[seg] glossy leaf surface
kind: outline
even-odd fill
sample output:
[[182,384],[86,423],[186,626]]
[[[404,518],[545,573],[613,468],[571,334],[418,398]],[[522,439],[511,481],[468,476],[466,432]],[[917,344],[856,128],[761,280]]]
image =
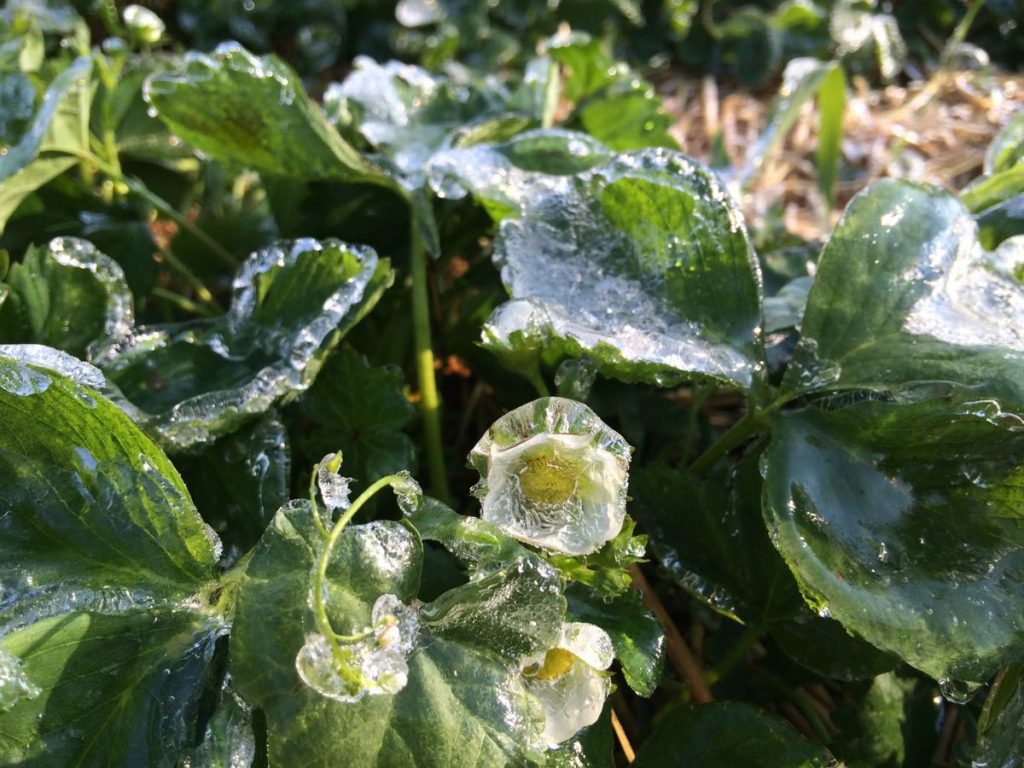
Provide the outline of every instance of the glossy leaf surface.
[[[0,753],[6,762],[37,761],[53,764],[157,763],[172,759],[191,737],[189,713],[201,693],[213,645],[224,623],[199,594],[212,578],[219,542],[198,516],[181,479],[159,448],[118,409],[90,387],[42,366],[0,357],[0,418],[6,426],[0,438],[0,501],[5,512],[0,522],[0,649],[0,663],[16,657],[26,681],[22,694],[0,705]],[[78,372],[90,381],[102,377],[82,366]]]
[[1019,577],[1024,560],[1019,510],[1022,438],[1019,415],[1001,412],[993,401],[968,401],[943,398],[904,404],[865,401],[830,412],[810,408],[780,417],[774,422],[772,443],[768,450],[765,511],[775,544],[798,577],[808,598],[851,630],[938,679],[983,681],[1008,660],[1024,657],[1024,588]]
[[257,57],[236,43],[225,43],[212,54],[189,53],[185,58],[180,73],[155,73],[146,81],[145,94],[149,103],[158,110],[160,118],[176,133],[198,149],[222,161],[234,162],[273,175],[318,179],[383,181],[383,176],[365,161],[331,126],[318,106],[307,97],[298,75],[275,56]]
[[938,188],[885,180],[870,187],[851,203],[822,253],[802,322],[803,337],[784,386],[795,391],[830,389],[868,389],[884,391],[923,382],[945,382],[979,388],[981,392],[1023,404],[1024,341],[1018,320],[1024,316],[1024,294],[1017,280],[978,244],[976,224],[954,195]]

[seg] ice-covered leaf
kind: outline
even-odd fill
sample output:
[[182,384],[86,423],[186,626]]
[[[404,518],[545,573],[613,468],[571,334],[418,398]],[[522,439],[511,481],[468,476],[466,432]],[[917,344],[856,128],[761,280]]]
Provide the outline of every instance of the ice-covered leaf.
[[316,424],[303,443],[308,456],[318,458],[326,453],[340,449],[344,455],[343,473],[359,481],[363,487],[379,478],[414,466],[414,450],[412,442],[403,430],[413,418],[414,408],[403,393],[404,377],[400,369],[393,366],[371,367],[363,355],[346,347],[335,352],[323,367],[314,386],[301,399],[304,413]]
[[257,751],[251,707],[236,692],[228,677],[222,687],[220,700],[214,713],[207,724],[202,741],[182,762],[182,768],[250,768],[253,764]]
[[827,412],[813,407],[779,416],[772,425],[772,442],[766,454],[765,512],[774,542],[802,584],[807,599],[855,633],[940,680],[985,681],[1001,664],[1024,657],[1024,590],[1018,577],[1024,567],[1024,548],[1018,500],[1022,490],[1023,418],[990,400],[971,400],[967,393],[903,403],[861,401]]
[[102,356],[104,349],[122,342],[133,328],[133,301],[121,268],[87,241],[74,238],[56,238],[44,247],[30,247],[21,262],[13,265],[6,278],[11,293],[0,309],[0,342],[35,343],[57,348],[79,357]]
[[407,185],[419,188],[424,182],[423,168],[434,153],[459,141],[460,134],[474,131],[473,123],[481,123],[506,107],[496,92],[489,92],[455,82],[448,77],[433,75],[420,67],[395,61],[378,64],[368,57],[360,56],[355,59],[355,68],[344,80],[329,87],[324,98],[328,113],[347,116],[366,140],[394,164]]
[[306,93],[297,74],[276,56],[257,57],[236,43],[224,43],[213,54],[187,53],[179,72],[153,74],[145,84],[145,97],[169,128],[198,149],[219,160],[250,167],[267,174],[314,179],[384,182],[384,175],[365,161],[353,147],[345,142]]
[[792,328],[799,330],[806,305],[813,278],[808,276],[798,277],[787,283],[773,296],[764,298],[764,328],[766,333],[772,333]]
[[495,220],[521,213],[523,204],[529,197],[555,182],[551,177],[571,176],[606,162],[613,155],[610,150],[586,133],[554,129],[539,129],[522,133],[504,142],[449,149],[436,153],[426,167],[431,184],[437,194],[445,198],[460,198],[468,192],[484,206]]
[[15,697],[5,688],[0,695],[0,753],[8,762],[61,765],[152,764],[175,761],[178,751],[192,742],[193,709],[203,689],[213,646],[224,622],[202,595],[214,576],[218,541],[201,521],[178,474],[159,448],[116,407],[92,388],[41,366],[0,356],[0,515],[0,680],[15,668],[22,695]]
[[[497,565],[459,589],[418,608],[418,639],[406,658],[407,682],[397,693],[365,697],[352,704],[328,698],[302,682],[294,662],[307,639],[310,624],[310,572],[323,544],[308,504],[295,502],[279,511],[249,563],[242,586],[232,640],[232,673],[242,695],[266,713],[270,762],[275,763],[300,753],[313,762],[368,765],[390,768],[409,766],[513,766],[537,756],[545,718],[539,701],[527,692],[518,657],[519,651],[534,652],[553,642],[561,625],[565,605],[553,570],[533,555]],[[382,594],[391,594],[405,605],[415,605],[423,552],[418,536],[400,523],[380,522],[346,528],[330,559],[327,574],[330,599],[327,607],[331,623],[341,633],[369,625],[372,606]]]
[[482,478],[472,491],[481,501],[482,519],[495,525],[514,538],[560,554],[585,555],[595,551],[619,534],[624,520],[630,449],[623,437],[610,428],[586,405],[559,397],[542,398],[515,409],[495,422],[470,452],[469,461]]
[[637,768],[667,768],[671,766],[692,765],[704,768],[733,768],[740,765],[756,768],[825,768],[833,764],[823,748],[804,739],[793,729],[749,704],[729,702],[717,702],[696,707],[678,707],[660,722],[658,728],[642,745],[633,764]]
[[946,382],[978,388],[979,392],[1024,405],[1024,325],[1024,289],[995,256],[986,253],[977,241],[977,225],[957,198],[943,189],[884,179],[853,200],[823,251],[802,322],[803,336],[784,386],[794,391],[861,389],[887,391],[918,382]]
[[977,214],[976,219],[979,229],[979,240],[986,249],[993,250],[1008,239],[1018,235],[1024,235],[1024,186],[1022,192]]
[[760,273],[736,205],[711,173],[683,155],[659,149],[620,154],[607,163],[573,177],[553,179],[526,199],[522,217],[502,222],[494,256],[512,298],[521,302],[516,313],[499,310],[490,321],[494,339],[530,339],[568,356],[589,356],[606,376],[668,385],[700,375],[748,390],[755,388],[762,375]]
[[310,387],[328,350],[373,306],[394,276],[386,259],[379,259],[373,250],[332,240],[317,241],[305,239],[274,245],[251,256],[236,276],[230,310],[223,317],[178,326],[139,328],[129,342],[103,364],[105,373],[146,416],[146,423],[169,449],[179,450],[212,441]]

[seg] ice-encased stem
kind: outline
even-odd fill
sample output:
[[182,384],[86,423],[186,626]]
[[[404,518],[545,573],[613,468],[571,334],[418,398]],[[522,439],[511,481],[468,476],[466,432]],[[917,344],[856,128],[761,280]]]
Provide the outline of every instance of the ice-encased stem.
[[434,355],[432,350],[427,275],[427,258],[419,228],[420,224],[415,206],[411,206],[410,250],[409,254],[412,278],[412,299],[414,340],[417,373],[420,392],[420,409],[422,417],[431,489],[434,495],[446,503],[450,498],[441,437],[440,418],[440,405],[435,378]]
[[[387,475],[371,484],[351,505],[332,527],[318,562],[313,589],[315,622],[320,633],[327,639],[338,666],[339,673],[348,684],[358,685],[360,681],[350,679],[354,672],[346,665],[345,652],[339,642],[350,642],[358,637],[341,635],[334,630],[326,611],[327,600],[325,595],[326,575],[331,553],[348,523],[369,499],[384,487],[398,483],[404,483],[405,479],[398,475]],[[312,511],[315,517],[319,514],[314,503]]]

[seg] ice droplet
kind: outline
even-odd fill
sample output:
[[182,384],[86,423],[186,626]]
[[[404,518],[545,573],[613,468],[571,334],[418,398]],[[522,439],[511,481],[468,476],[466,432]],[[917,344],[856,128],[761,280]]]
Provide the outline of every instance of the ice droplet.
[[408,471],[403,470],[397,473],[398,479],[391,484],[399,507],[405,515],[411,515],[417,511],[423,498],[423,493],[420,485]]
[[980,683],[956,680],[949,678],[941,678],[939,681],[940,690],[944,698],[957,704],[965,704],[971,701],[985,685]]

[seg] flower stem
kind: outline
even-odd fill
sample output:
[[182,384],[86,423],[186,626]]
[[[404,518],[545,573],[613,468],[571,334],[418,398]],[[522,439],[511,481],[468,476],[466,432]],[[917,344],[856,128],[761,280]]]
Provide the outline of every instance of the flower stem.
[[744,416],[738,421],[690,465],[691,472],[698,475],[703,474],[713,467],[717,461],[758,432],[762,422],[761,415],[756,412],[754,408],[750,408]]
[[[403,480],[399,475],[388,475],[374,482],[358,497],[332,527],[319,559],[314,580],[314,611],[317,628],[330,644],[333,654],[341,669],[345,668],[347,652],[340,647],[339,640],[345,640],[346,636],[337,634],[331,625],[326,606],[327,600],[326,574],[332,552],[347,524],[366,503],[371,498],[384,487]],[[315,505],[312,510],[313,514],[319,516]]]
[[427,257],[420,232],[416,207],[411,205],[410,247],[409,251],[412,279],[412,305],[414,340],[418,381],[420,392],[420,409],[422,417],[431,489],[434,495],[446,503],[450,499],[445,466],[440,423],[440,403],[436,385],[434,361],[431,339],[429,296],[427,281]]

